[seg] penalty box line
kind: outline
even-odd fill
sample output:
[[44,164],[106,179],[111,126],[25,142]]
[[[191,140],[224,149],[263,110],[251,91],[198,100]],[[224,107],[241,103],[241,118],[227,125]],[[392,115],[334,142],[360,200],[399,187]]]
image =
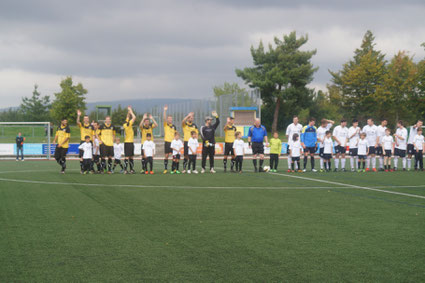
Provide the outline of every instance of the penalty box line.
[[[329,181],[325,180],[306,177],[289,175],[290,174],[275,173],[269,172],[269,174],[280,176],[305,180],[323,183],[347,187],[364,190],[373,191],[390,194],[405,196],[414,198],[425,199],[425,196],[422,196],[413,194],[398,192],[379,189],[374,188],[355,185],[348,184],[339,182]],[[332,187],[328,188],[332,190]]]

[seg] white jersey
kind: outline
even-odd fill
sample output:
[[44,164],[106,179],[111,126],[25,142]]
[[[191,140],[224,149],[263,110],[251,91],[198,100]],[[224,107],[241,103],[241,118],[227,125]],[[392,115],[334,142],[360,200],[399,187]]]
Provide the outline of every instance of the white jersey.
[[384,150],[392,150],[393,148],[394,139],[393,136],[389,135],[384,135],[381,140],[381,144]]
[[99,140],[96,138],[94,138],[93,143],[93,155],[100,155],[100,147]]
[[188,145],[189,155],[195,155],[197,154],[197,150],[199,146],[199,144],[198,139],[192,138],[191,137],[188,141]]
[[78,146],[79,149],[84,151],[83,155],[83,159],[91,159],[93,158],[92,149],[93,147],[91,143],[89,143],[85,142]]
[[411,126],[410,129],[409,133],[408,144],[414,144],[415,137],[417,134],[417,130],[418,128],[414,126]]
[[322,148],[324,147],[324,143],[323,142],[326,136],[326,131],[330,130],[333,124],[332,123],[328,123],[326,127],[319,126],[321,127],[317,128],[317,138],[320,143],[320,148]]
[[325,138],[324,141],[324,154],[332,154],[333,152],[333,142],[332,138],[328,137],[330,138]]
[[357,144],[360,138],[360,127],[353,127],[353,126],[349,128],[348,133],[349,143],[349,147],[350,149],[354,148],[353,149],[357,148]]
[[293,141],[289,148],[290,148],[291,152],[291,157],[300,157],[301,155],[301,150],[302,148],[300,140],[298,139],[297,141]]
[[387,128],[387,127],[380,125],[378,126],[377,127],[377,138],[379,138],[379,146],[382,146],[382,139],[385,135],[385,131]]
[[397,145],[395,147],[401,150],[406,150],[407,148],[407,140],[408,134],[407,129],[403,127],[404,128],[398,128],[396,131],[396,135],[397,135],[403,138],[404,139],[402,139],[396,137],[396,142],[399,145],[395,144]]
[[335,127],[333,131],[333,136],[340,142],[340,146],[341,146],[345,147],[347,143],[348,135],[349,130],[348,129],[347,127],[343,127],[340,125],[339,125]]
[[245,145],[244,141],[240,139],[236,139],[233,144],[233,148],[236,156],[243,156],[244,154],[244,145]]
[[286,132],[287,137],[288,135],[288,145],[292,144],[293,142],[293,136],[296,132],[301,138],[302,125],[298,123],[296,125],[293,123],[292,123],[287,127]]
[[367,151],[369,146],[373,146],[376,144],[374,142],[373,145],[371,145],[367,139],[367,138],[364,139],[360,139],[358,142],[358,155],[367,155]]
[[143,144],[143,148],[144,154],[146,157],[153,157],[153,156],[155,153],[155,148],[156,148],[155,144],[151,139],[150,141],[146,140]]
[[372,126],[367,125],[365,126],[364,126],[362,131],[366,134],[366,138],[368,142],[370,147],[374,147],[376,143],[377,137],[377,127],[376,125],[372,125]]
[[170,146],[173,150],[173,155],[181,154],[180,153],[180,151],[183,147],[183,142],[179,139],[177,140],[175,139],[171,142],[171,146]]
[[423,147],[425,140],[423,135],[417,135],[417,133],[414,140],[414,144],[418,150],[423,150]]
[[119,160],[120,160],[124,152],[124,149],[123,144],[120,143],[120,144],[115,143],[113,147],[114,147],[114,159]]

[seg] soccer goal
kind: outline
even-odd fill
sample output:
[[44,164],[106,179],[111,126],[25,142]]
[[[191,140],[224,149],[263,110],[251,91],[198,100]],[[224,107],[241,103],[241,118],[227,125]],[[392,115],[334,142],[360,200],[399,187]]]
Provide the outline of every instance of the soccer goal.
[[53,149],[51,145],[51,138],[53,134],[53,129],[50,122],[0,122],[0,158],[5,159],[12,158],[16,158],[18,148],[17,137],[20,133],[23,138],[23,151],[24,157],[31,157],[38,158],[40,157],[50,159]]

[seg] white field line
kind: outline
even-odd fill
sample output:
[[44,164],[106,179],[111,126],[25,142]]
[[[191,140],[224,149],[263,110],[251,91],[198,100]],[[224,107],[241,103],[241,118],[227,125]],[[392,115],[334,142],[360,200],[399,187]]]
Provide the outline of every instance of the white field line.
[[[367,187],[348,184],[337,182],[318,179],[305,177],[291,175],[287,174],[277,173],[269,173],[269,174],[287,177],[318,182],[347,187],[359,189],[364,190],[374,191],[378,192],[391,194],[405,196],[415,198],[425,199],[425,196],[416,195],[412,194],[405,193],[393,191],[378,189],[371,187]],[[332,186],[331,188],[328,189],[332,189]]]

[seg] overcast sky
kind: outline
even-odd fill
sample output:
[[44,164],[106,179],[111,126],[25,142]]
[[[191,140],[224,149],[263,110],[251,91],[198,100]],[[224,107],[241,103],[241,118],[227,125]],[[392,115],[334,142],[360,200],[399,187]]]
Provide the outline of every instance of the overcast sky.
[[234,69],[252,65],[249,46],[272,41],[273,36],[281,36],[295,30],[300,35],[309,34],[307,49],[317,49],[317,53],[312,62],[320,68],[311,87],[324,89],[330,78],[328,69],[337,70],[352,56],[354,49],[360,45],[362,37],[368,28],[376,35],[377,47],[390,57],[399,50],[407,50],[417,60],[424,58],[425,53],[420,44],[425,41],[425,0],[391,1],[351,1],[331,0],[327,1],[245,0],[212,0],[200,1],[182,0],[170,1],[115,0],[91,1],[30,0],[26,1],[0,0],[0,108],[19,105],[22,96],[30,96],[36,82],[43,95],[50,95],[59,90],[59,80],[71,74],[76,82],[82,82],[89,92],[87,102],[139,98],[165,98],[169,97],[198,98],[212,97],[212,87],[225,81],[243,83],[235,74]]

